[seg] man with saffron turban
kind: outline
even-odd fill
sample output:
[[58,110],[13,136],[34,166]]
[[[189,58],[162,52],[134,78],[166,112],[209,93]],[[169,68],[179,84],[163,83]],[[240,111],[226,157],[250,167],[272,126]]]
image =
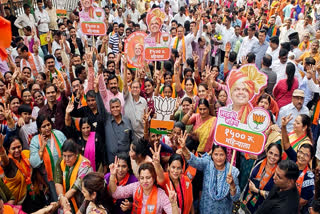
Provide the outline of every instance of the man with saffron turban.
[[243,66],[238,70],[232,70],[228,78],[227,82],[230,92],[232,103],[232,110],[237,112],[237,119],[239,119],[241,123],[247,123],[247,117],[250,112],[253,108],[252,104],[250,102],[254,97],[255,95],[259,93],[260,88],[267,84],[267,76],[259,72],[258,68],[255,65],[249,64]]

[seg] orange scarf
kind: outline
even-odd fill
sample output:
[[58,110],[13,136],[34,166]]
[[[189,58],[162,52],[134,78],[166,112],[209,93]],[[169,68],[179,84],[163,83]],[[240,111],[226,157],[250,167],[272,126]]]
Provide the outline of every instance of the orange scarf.
[[33,77],[37,77],[38,73],[38,71],[37,71],[33,56],[32,55],[29,51],[28,53],[28,59],[26,59],[28,60],[22,59],[22,66],[21,70],[22,69],[25,67],[29,67],[26,62],[27,61],[28,61],[29,65],[30,65],[33,76]]
[[[47,173],[48,181],[53,181],[53,175],[55,171],[55,165],[52,152],[47,144],[43,152],[43,160],[45,167]],[[51,141],[53,138],[55,146],[55,147],[58,153],[59,157],[61,157],[61,145],[54,133],[52,131],[51,137]],[[38,135],[39,141],[40,148],[42,146],[41,137],[40,139],[40,134]]]
[[313,115],[312,118],[312,124],[317,125],[318,125],[318,121],[320,113],[320,99],[317,103],[315,108],[314,109]]
[[[182,50],[183,56],[182,54],[183,60],[184,63],[186,60],[186,52],[185,41],[185,37],[183,36],[181,40],[182,44]],[[175,49],[179,52],[178,47],[180,40],[178,39],[178,35],[175,39],[173,47]]]
[[[127,183],[129,179],[130,175],[128,172],[125,177],[118,183],[117,178],[116,180],[117,186],[125,186]],[[117,199],[113,199],[114,205],[116,203]],[[109,189],[109,184],[108,186],[108,191]]]
[[[154,185],[150,194],[147,200],[145,214],[156,214],[157,208],[157,202],[158,196],[157,198],[158,193],[158,189],[157,189],[156,185]],[[132,214],[140,214],[142,213],[143,199],[143,190],[141,186],[141,184],[136,191],[134,195],[134,199],[133,203]]]
[[305,175],[309,169],[307,165],[305,168],[299,176],[297,180],[296,179],[296,184],[300,197],[301,195],[301,191],[304,178]]
[[26,184],[31,184],[31,166],[29,161],[29,157],[27,157],[22,151],[21,154],[21,162],[20,162],[14,158],[13,157],[11,154],[8,154],[8,157],[11,158],[17,167],[23,175],[25,178]]
[[[74,167],[72,171],[71,176],[68,175],[71,173],[66,172],[66,170],[67,167],[64,160],[62,160],[60,164],[62,172],[63,172],[63,190],[65,194],[73,185],[77,179],[78,172],[80,167],[80,165],[83,159],[83,155],[79,155]],[[74,197],[73,197],[70,199],[75,212],[79,211],[78,210],[78,206],[77,205]],[[68,169],[67,171],[69,171],[69,167]],[[68,184],[68,188],[67,186]]]
[[[259,180],[260,180],[259,189],[259,190],[263,190],[269,181],[273,176],[277,167],[277,164],[270,170],[267,171],[266,168],[267,158],[265,158],[262,162],[260,166],[259,170],[255,178]],[[245,205],[251,200],[250,204],[255,204],[257,201],[259,197],[259,195],[256,195],[253,199],[252,197],[253,195],[250,189],[249,189],[246,197],[244,201],[243,199],[243,204],[245,204]],[[265,173],[263,177],[262,177],[264,170],[265,172]]]

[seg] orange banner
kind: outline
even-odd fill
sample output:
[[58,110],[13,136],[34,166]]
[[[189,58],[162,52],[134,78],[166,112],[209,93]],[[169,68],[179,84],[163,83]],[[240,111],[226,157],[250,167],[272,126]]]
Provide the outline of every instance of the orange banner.
[[160,128],[164,128],[168,130],[172,130],[174,125],[174,121],[170,121],[156,120],[152,119],[150,124],[150,128],[154,128],[155,129]]
[[217,124],[217,125],[214,138],[217,143],[223,146],[224,146],[240,151],[248,153],[256,154],[260,154],[262,151],[264,147],[265,137],[264,135],[260,133],[256,133],[226,125],[224,124]]
[[87,22],[82,22],[81,25],[82,32],[87,35],[105,35],[106,33],[106,27],[104,23]]
[[154,47],[149,47],[145,49],[145,58],[146,60],[157,61],[168,60],[170,57],[170,48],[164,47],[158,47],[160,48]]

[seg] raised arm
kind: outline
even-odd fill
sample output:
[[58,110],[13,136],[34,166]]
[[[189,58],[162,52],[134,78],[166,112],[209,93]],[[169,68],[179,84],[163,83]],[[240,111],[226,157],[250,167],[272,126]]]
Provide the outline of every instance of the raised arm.
[[3,146],[3,141],[4,143],[5,135],[4,137],[1,133],[0,135],[0,149],[1,165],[3,166],[7,166],[9,163],[9,159],[5,150]]
[[182,61],[181,55],[180,57],[176,59],[176,61],[174,65],[174,72],[175,86],[176,92],[178,92],[182,90],[180,78],[180,75],[179,70],[180,64]]
[[291,114],[287,116],[281,118],[281,123],[282,121],[281,128],[282,138],[281,142],[283,146],[284,149],[286,150],[290,148],[291,147],[290,143],[289,138],[286,127],[287,125],[293,117],[291,115]]
[[109,189],[110,194],[116,193],[115,192],[117,188],[116,180],[116,176],[118,169],[119,160],[118,159],[116,155],[114,163],[110,164],[109,167],[110,171],[109,186],[108,185]]
[[160,163],[160,158],[161,144],[158,145],[154,144],[154,151],[150,146],[150,150],[153,156],[152,157],[153,161],[152,162],[155,168],[155,169],[157,176],[157,181],[160,185],[161,184],[165,181],[164,172],[164,171]]

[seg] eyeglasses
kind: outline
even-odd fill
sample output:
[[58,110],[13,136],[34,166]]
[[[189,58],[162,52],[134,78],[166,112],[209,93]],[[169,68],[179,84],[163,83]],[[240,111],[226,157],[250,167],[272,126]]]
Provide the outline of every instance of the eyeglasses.
[[297,154],[299,154],[303,156],[305,158],[309,158],[311,156],[309,154],[305,153],[301,152],[303,151],[298,151]]

